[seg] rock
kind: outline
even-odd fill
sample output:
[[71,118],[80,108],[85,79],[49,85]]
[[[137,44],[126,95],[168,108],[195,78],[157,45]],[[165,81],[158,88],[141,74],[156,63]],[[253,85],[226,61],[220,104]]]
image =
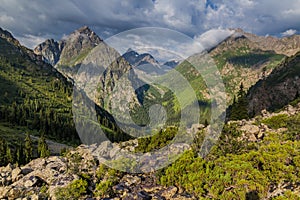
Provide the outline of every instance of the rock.
[[28,180],[26,182],[25,180],[24,186],[28,188],[29,187],[34,187],[36,186],[41,187],[44,183],[45,185],[45,181],[43,181],[40,177],[34,176],[30,176]]
[[115,193],[120,194],[128,193],[130,191],[127,187],[122,184],[118,184],[118,185],[113,186],[113,189]]
[[257,142],[257,139],[255,135],[254,134],[251,134],[247,135],[247,137],[248,141],[253,142]]
[[2,199],[6,197],[10,189],[9,187],[0,187],[0,199]]
[[264,132],[260,131],[257,136],[257,139],[263,139],[264,135]]
[[176,194],[178,190],[177,187],[173,186],[168,187],[166,190],[163,191],[162,196],[166,198],[168,200],[168,199],[172,199],[172,197]]
[[17,178],[20,178],[19,174],[20,175],[22,171],[19,167],[16,167],[13,171],[12,169],[11,177],[13,182],[17,181]]
[[166,198],[158,195],[154,195],[152,198],[152,200],[166,200]]
[[123,178],[124,181],[126,186],[136,185],[141,183],[141,178],[137,176],[127,175],[126,174]]
[[11,172],[13,169],[13,165],[9,163],[2,171],[5,172]]
[[12,190],[11,188],[7,194],[7,197],[10,199],[16,199],[20,197],[21,197],[22,189],[20,188],[12,188]]
[[34,195],[31,195],[30,199],[33,200],[39,200],[39,196],[36,194],[32,194]]
[[22,168],[21,169],[21,173],[24,175],[26,175],[32,172],[34,170],[30,168],[26,168],[24,167]]
[[151,200],[152,198],[148,193],[144,191],[140,191],[139,193],[138,191],[138,197],[139,197],[144,200]]
[[249,124],[247,124],[241,127],[241,131],[243,131],[247,133],[256,135],[258,134],[260,130],[258,126]]
[[155,193],[162,189],[162,186],[154,186],[150,185],[152,186],[145,186],[143,187],[144,191],[146,191],[148,193]]

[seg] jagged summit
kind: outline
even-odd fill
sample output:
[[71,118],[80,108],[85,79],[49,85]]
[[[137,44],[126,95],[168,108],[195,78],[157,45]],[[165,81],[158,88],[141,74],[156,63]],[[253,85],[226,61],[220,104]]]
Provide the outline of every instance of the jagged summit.
[[80,63],[87,53],[88,52],[103,41],[98,35],[87,26],[83,26],[62,39],[61,41],[56,41],[52,39],[49,39],[42,43],[37,46],[34,50],[35,54],[42,55],[44,60],[54,66],[59,65],[70,66],[70,67]]
[[93,32],[88,26],[82,26],[84,27],[80,27],[80,28],[75,31],[77,31],[82,33]]
[[80,36],[84,35],[88,37],[92,40],[96,40],[103,41],[98,35],[87,26],[83,26],[76,30],[67,37],[68,38],[69,38],[75,35],[82,35]]

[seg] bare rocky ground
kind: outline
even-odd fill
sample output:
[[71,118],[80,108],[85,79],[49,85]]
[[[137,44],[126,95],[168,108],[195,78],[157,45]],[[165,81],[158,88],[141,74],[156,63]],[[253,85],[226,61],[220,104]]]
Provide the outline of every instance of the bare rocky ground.
[[[0,168],[0,199],[18,199],[22,200],[29,199],[35,200],[42,199],[56,199],[55,191],[59,188],[63,187],[80,178],[78,174],[83,173],[88,174],[90,177],[89,189],[91,193],[90,195],[86,195],[83,199],[100,199],[102,198],[92,197],[92,193],[95,188],[96,179],[96,171],[98,167],[98,163],[87,148],[83,144],[77,148],[71,151],[68,155],[80,155],[80,162],[75,161],[71,156],[61,157],[63,156],[52,156],[48,158],[39,158],[32,161],[26,165],[21,167],[9,165]],[[125,173],[120,179],[119,183],[114,186],[113,185],[114,197],[106,199],[129,199],[154,199],[161,200],[168,199],[181,200],[196,199],[177,187],[164,187],[156,183],[156,178],[154,174],[131,174]]]

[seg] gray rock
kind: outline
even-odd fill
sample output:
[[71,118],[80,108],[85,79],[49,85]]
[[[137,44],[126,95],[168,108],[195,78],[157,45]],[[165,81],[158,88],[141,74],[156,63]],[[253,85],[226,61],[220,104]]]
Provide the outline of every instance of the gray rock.
[[19,167],[16,167],[13,171],[12,169],[11,177],[13,182],[17,181],[17,178],[20,178],[19,174],[20,175],[22,171]]
[[168,200],[168,199],[172,199],[172,197],[176,194],[178,190],[177,187],[173,186],[169,187],[165,190],[162,192],[162,196],[166,198]]
[[152,198],[147,192],[143,191],[139,191],[138,193],[138,197],[139,197],[144,200],[151,200]]

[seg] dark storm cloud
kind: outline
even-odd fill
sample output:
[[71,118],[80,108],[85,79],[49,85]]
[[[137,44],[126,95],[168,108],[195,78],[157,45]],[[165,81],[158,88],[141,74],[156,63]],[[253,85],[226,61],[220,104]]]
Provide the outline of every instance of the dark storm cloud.
[[300,0],[290,0],[287,2],[279,0],[234,0],[230,1],[224,0],[189,0],[185,1],[179,0],[158,0],[154,1],[150,0],[87,0],[89,1],[77,0],[1,0],[0,9],[0,26],[11,31],[24,44],[31,47],[49,37],[56,39],[60,39],[64,34],[68,34],[74,30],[84,25],[88,25],[103,38],[119,32],[133,28],[151,26],[155,26],[169,28],[177,30],[194,37],[199,35],[205,31],[218,28],[242,28],[249,31],[263,35],[267,34],[276,35],[288,35],[283,32],[292,33],[300,30]]

